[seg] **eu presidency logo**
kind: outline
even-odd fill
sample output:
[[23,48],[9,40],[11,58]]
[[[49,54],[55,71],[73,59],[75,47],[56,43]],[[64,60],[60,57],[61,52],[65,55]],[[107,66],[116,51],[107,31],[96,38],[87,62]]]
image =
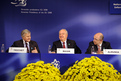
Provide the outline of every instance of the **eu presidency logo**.
[[54,60],[54,61],[50,63],[53,64],[56,68],[60,69],[60,62],[55,59]]
[[16,6],[16,7],[20,6],[24,7],[28,4],[27,3],[26,4],[27,0],[16,0],[10,3]]

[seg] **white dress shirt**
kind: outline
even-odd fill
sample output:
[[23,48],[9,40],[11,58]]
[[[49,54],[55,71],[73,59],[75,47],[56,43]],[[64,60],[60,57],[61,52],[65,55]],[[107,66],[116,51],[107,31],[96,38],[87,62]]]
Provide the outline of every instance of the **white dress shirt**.
[[26,43],[27,43],[27,47],[28,47],[30,53],[30,51],[29,42],[26,42],[23,40],[24,47],[26,47]]

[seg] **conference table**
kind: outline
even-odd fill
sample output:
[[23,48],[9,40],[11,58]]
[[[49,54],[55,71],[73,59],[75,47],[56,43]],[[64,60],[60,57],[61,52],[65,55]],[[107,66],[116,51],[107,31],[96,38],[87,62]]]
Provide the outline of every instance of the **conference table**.
[[121,55],[114,55],[116,54],[111,55],[97,54],[55,54],[43,53],[39,54],[38,52],[38,54],[28,53],[0,53],[0,81],[13,81],[15,77],[15,75],[17,75],[20,71],[21,73],[22,68],[26,67],[27,64],[31,63],[35,63],[40,60],[44,61],[46,63],[55,63],[60,70],[61,74],[62,74],[71,66],[78,60],[79,61],[87,57],[88,58],[92,57],[90,56],[95,56],[101,59],[101,60],[112,64],[116,70],[121,71]]

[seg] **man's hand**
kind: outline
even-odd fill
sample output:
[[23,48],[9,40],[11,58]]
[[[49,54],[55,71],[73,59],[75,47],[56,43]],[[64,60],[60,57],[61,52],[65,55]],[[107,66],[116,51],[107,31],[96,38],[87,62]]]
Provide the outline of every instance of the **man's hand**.
[[55,53],[55,51],[54,51],[50,53]]
[[36,46],[34,50],[32,50],[32,53],[38,53],[37,48],[36,50]]
[[103,51],[99,51],[101,52],[97,52],[97,54],[103,54]]

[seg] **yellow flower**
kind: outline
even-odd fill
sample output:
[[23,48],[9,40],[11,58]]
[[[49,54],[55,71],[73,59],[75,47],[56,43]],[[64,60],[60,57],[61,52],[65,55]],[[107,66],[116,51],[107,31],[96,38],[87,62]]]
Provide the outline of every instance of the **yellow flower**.
[[90,58],[85,58],[80,61],[77,60],[73,66],[69,67],[67,71],[62,75],[61,76],[60,71],[51,64],[50,63],[44,64],[44,61],[39,61],[35,63],[31,63],[26,66],[28,67],[23,68],[20,73],[18,73],[15,77],[14,81],[121,81],[121,74],[114,68],[112,64],[105,62],[98,58],[98,57],[93,56]]
[[57,68],[53,67],[55,66],[49,63],[45,64],[44,65],[44,61],[39,61],[35,63],[28,64],[27,67],[23,68],[20,73],[17,73],[19,74],[15,76],[15,80],[13,81],[18,81],[16,80],[21,81],[42,81],[40,80],[47,81],[61,81],[61,76],[60,72]]
[[[61,79],[65,80],[63,79],[67,80],[66,79],[69,81],[100,81],[104,80],[105,81],[109,80],[114,81],[121,81],[120,76],[121,78],[121,74],[116,72],[119,72],[116,70],[115,69],[112,64],[108,63],[105,62],[98,58],[98,57],[93,56],[90,58],[85,58],[80,61],[76,61],[74,65],[70,68],[63,74],[63,78]],[[114,77],[111,77],[112,76]]]

